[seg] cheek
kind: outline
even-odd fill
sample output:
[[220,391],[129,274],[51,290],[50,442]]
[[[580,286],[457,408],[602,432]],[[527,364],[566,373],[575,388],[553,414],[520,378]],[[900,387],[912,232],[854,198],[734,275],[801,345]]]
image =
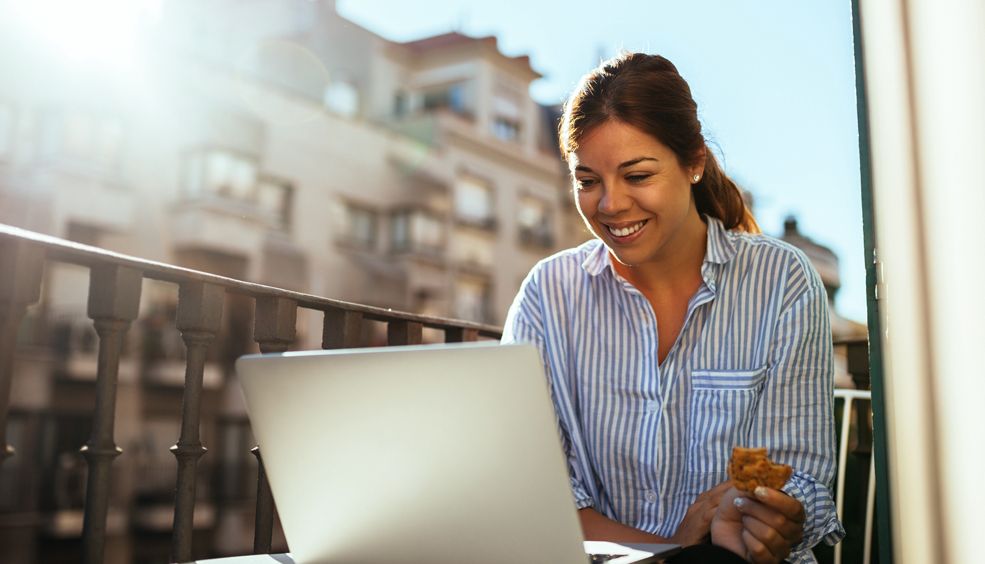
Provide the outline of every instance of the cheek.
[[598,236],[597,230],[593,223],[592,218],[595,209],[597,209],[598,202],[598,198],[590,194],[575,192],[574,199],[577,210],[584,223],[590,232]]
[[588,192],[582,192],[574,191],[574,201],[579,214],[587,221],[597,207],[598,202],[598,198],[594,193]]
[[665,185],[651,191],[648,191],[645,198],[641,198],[640,205],[654,211],[663,211],[667,213],[672,213],[689,207],[692,197],[690,185],[685,183],[676,185]]

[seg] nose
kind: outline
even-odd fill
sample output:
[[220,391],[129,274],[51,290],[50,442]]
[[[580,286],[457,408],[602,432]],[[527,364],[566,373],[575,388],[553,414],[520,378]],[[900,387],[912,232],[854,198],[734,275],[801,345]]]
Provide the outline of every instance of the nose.
[[611,216],[617,215],[621,212],[628,210],[632,204],[632,200],[627,190],[617,182],[605,183],[602,189],[602,195],[598,204],[598,211],[603,214]]

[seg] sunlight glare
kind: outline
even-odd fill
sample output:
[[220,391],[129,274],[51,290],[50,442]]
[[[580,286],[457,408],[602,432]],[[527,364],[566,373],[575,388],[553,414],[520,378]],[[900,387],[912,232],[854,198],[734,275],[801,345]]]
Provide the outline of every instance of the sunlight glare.
[[17,2],[15,9],[15,16],[31,34],[57,55],[74,64],[123,69],[130,67],[135,63],[140,41],[140,28],[143,21],[157,12],[161,0],[93,0],[82,2],[75,0],[32,0]]

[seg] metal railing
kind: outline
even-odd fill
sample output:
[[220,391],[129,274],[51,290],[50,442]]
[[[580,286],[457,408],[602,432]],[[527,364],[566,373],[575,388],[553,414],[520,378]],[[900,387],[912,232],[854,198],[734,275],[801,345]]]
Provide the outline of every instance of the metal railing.
[[[81,560],[88,564],[103,563],[111,485],[110,466],[121,452],[114,439],[117,382],[124,338],[140,307],[142,281],[150,279],[177,285],[178,298],[175,325],[186,348],[179,437],[170,450],[177,463],[170,553],[172,561],[191,561],[197,484],[201,479],[199,461],[206,451],[200,435],[204,375],[208,350],[220,331],[226,294],[244,296],[254,301],[253,338],[262,353],[283,352],[295,341],[299,308],[323,313],[321,347],[328,349],[362,347],[363,324],[382,321],[387,326],[387,345],[421,344],[425,327],[442,331],[445,343],[500,337],[499,327],[382,309],[261,285],[119,254],[0,224],[0,464],[15,453],[7,442],[7,425],[18,328],[29,306],[40,301],[44,270],[49,263],[77,264],[89,269],[88,315],[99,338],[95,386],[95,404],[90,437],[81,450],[87,466]],[[840,410],[840,434],[836,500],[838,515],[843,516],[850,441],[854,440],[855,450],[871,447],[871,411],[864,401],[869,399],[867,345],[864,340],[835,343],[846,352],[847,368],[858,390],[836,390],[835,394]],[[258,462],[253,553],[271,553],[275,510],[258,448],[251,449]],[[864,562],[870,560],[874,487],[870,461],[865,514]],[[842,562],[842,545],[835,547],[834,562]]]
[[[859,402],[871,402],[871,392],[867,390],[836,389],[834,393],[836,402],[840,404],[840,424],[838,450],[837,475],[835,482],[835,493],[836,511],[840,519],[845,520],[845,505],[849,450],[852,440],[852,422],[856,423],[855,430],[856,448],[869,450],[870,458],[865,478],[866,500],[864,514],[864,532],[862,552],[863,564],[869,564],[872,556],[871,543],[874,520],[875,487],[874,470],[875,457],[871,455],[871,432],[865,419],[871,417],[871,404],[860,406]],[[841,564],[843,557],[843,542],[834,546],[834,564]]]
[[[362,326],[367,322],[384,322],[387,327],[387,345],[405,345],[422,343],[424,327],[443,331],[445,342],[473,341],[481,337],[500,338],[500,327],[376,308],[248,282],[128,256],[0,224],[0,464],[14,453],[6,438],[18,328],[29,307],[40,300],[44,269],[47,263],[69,263],[89,268],[88,316],[92,320],[99,339],[91,436],[81,450],[88,468],[82,537],[82,561],[88,564],[103,563],[111,482],[110,470],[113,460],[122,452],[113,439],[119,367],[126,333],[138,315],[143,280],[150,279],[175,284],[178,288],[176,324],[187,350],[179,437],[170,450],[177,461],[176,489],[171,547],[171,561],[192,560],[192,535],[199,459],[207,452],[200,435],[204,371],[208,351],[220,330],[226,294],[245,296],[255,301],[253,338],[262,353],[284,352],[295,341],[298,309],[315,310],[324,313],[321,346],[327,349],[361,347]],[[258,448],[252,449],[259,463],[253,552],[270,553],[273,528],[273,503]]]

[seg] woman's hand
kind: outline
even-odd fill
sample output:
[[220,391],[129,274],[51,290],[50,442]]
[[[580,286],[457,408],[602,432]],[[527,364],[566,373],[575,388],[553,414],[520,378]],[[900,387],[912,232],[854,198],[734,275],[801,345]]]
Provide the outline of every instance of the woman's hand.
[[778,490],[760,487],[756,490],[755,497],[751,497],[731,487],[723,496],[711,525],[712,542],[735,553],[756,564],[780,562],[789,555],[791,548],[802,540],[805,514],[800,502]]
[[730,481],[725,481],[700,494],[688,509],[676,532],[671,538],[671,542],[683,546],[688,546],[702,543],[709,534],[712,520],[723,496],[730,489]]

